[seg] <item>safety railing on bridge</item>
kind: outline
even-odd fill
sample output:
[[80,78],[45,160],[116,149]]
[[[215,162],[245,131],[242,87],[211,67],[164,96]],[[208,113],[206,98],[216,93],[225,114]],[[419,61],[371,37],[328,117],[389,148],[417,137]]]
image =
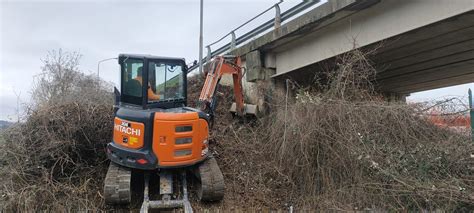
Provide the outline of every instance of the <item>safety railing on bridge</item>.
[[[320,2],[320,0],[305,0],[284,12],[281,14],[280,8],[280,4],[284,2],[281,0],[279,2],[237,27],[232,30],[217,40],[211,43],[206,46],[207,52],[207,57],[202,58],[203,64],[211,59],[213,57],[225,53],[234,49],[239,45],[244,43],[249,40],[273,27],[277,30],[281,25],[281,23],[289,19],[312,6]],[[275,17],[268,21],[262,24],[250,31],[238,37],[237,38],[235,32],[248,24],[258,18],[272,10],[275,10]],[[212,47],[227,38],[231,41],[216,50],[212,51]],[[197,63],[188,68],[188,73],[200,66]]]

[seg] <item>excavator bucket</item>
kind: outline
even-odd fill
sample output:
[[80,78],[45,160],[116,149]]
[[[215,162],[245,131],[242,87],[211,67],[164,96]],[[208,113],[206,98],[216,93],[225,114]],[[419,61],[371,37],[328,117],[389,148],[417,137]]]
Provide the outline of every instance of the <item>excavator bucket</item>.
[[[257,105],[249,104],[244,104],[242,116],[257,116],[258,111],[258,107]],[[237,106],[235,102],[231,105],[230,112],[234,114],[239,115],[238,111],[237,110]]]

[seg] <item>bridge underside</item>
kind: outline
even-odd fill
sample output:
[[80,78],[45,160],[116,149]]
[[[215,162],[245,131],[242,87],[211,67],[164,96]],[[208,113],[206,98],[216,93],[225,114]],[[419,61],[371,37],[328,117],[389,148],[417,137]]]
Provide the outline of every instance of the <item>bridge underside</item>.
[[[369,49],[381,46],[376,55],[370,58],[375,64],[378,71],[377,78],[377,82],[380,87],[381,91],[391,93],[404,94],[472,82],[474,82],[474,11],[470,11],[444,20],[427,25],[367,46],[363,49]],[[325,69],[323,65],[329,62],[334,61],[335,57],[282,74],[274,76],[276,80],[289,77],[301,81],[305,81],[318,72]]]

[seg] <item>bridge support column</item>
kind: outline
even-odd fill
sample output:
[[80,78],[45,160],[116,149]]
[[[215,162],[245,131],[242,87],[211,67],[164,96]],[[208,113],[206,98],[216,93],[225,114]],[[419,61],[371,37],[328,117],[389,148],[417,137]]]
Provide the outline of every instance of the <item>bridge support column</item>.
[[389,102],[406,102],[406,97],[408,96],[407,94],[391,93],[384,93],[384,95],[385,99]]
[[271,68],[264,66],[264,63],[262,62],[263,56],[259,50],[255,50],[245,55],[246,67],[247,68],[246,73],[246,80],[249,82],[255,82],[259,80],[270,80],[270,76],[275,74],[276,73],[275,68]]
[[245,76],[246,82],[244,82],[244,86],[245,94],[250,102],[257,105],[259,107],[259,111],[265,113],[267,107],[265,106],[266,98],[268,91],[271,91],[273,87],[271,83],[271,76],[275,74],[276,70],[275,55],[268,54],[260,52],[259,50],[255,50],[246,54],[244,58],[245,58]]

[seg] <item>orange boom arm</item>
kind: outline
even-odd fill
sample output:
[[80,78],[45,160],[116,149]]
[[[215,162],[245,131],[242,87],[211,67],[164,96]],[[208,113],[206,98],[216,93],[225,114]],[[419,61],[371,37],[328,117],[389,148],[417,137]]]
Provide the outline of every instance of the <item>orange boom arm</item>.
[[228,56],[216,56],[210,63],[209,70],[205,70],[206,79],[199,98],[199,102],[201,103],[201,110],[207,112],[213,112],[216,104],[215,101],[215,94],[217,86],[222,76],[226,74],[231,74],[233,78],[234,92],[235,101],[236,107],[236,113],[241,117],[244,113],[244,104],[242,88],[242,72],[241,61],[240,57]]

